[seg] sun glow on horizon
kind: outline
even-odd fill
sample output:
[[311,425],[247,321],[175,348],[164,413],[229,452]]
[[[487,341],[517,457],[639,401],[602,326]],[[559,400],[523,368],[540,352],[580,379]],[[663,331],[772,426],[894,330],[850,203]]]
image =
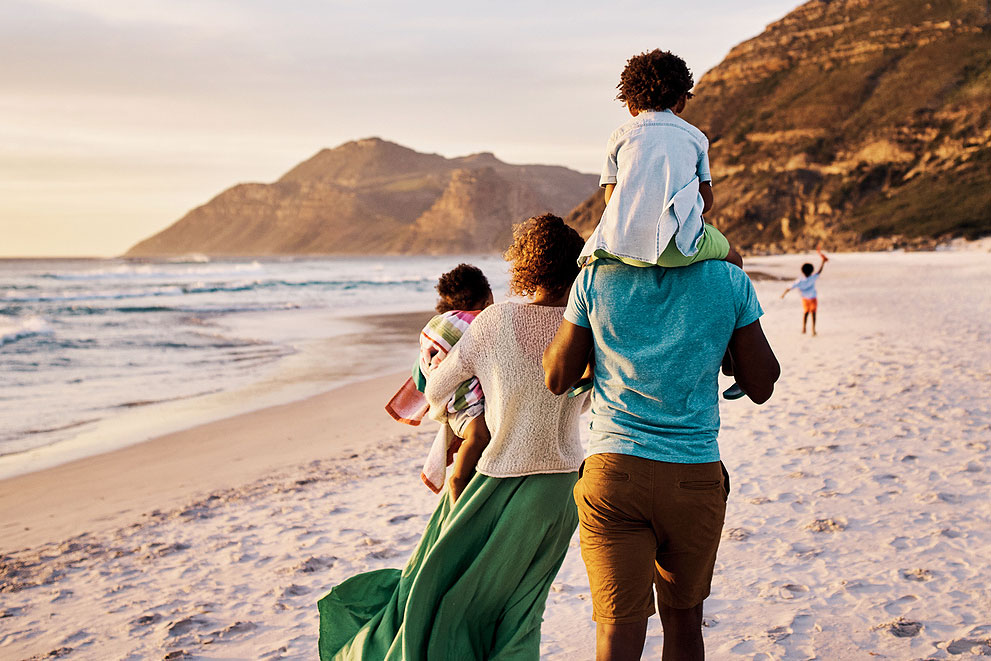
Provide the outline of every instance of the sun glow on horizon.
[[320,149],[363,137],[378,136],[417,150],[452,157],[488,150],[505,162],[565,165],[584,172],[598,172],[604,140],[625,113],[612,96],[624,59],[644,49],[660,46],[682,54],[699,78],[730,49],[794,7],[795,0],[758,2],[742,8],[723,0],[703,14],[672,2],[632,2],[608,7],[593,3],[530,6],[515,1],[476,8],[448,1],[424,7],[397,2],[300,2],[288,6],[268,0],[231,1],[15,0],[0,7],[0,54],[5,62],[0,107],[0,256],[117,255],[237,182],[273,180]]

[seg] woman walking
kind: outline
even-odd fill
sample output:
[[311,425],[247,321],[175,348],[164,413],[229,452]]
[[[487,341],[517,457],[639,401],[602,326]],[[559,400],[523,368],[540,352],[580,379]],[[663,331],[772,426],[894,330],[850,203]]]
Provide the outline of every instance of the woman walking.
[[[320,601],[320,659],[402,660],[538,659],[542,614],[550,586],[564,559],[578,519],[572,493],[583,454],[579,438],[579,418],[586,396],[555,396],[545,388],[541,357],[560,324],[584,241],[558,217],[548,214],[532,218],[514,228],[514,242],[505,255],[512,265],[511,291],[529,301],[496,303],[480,313],[442,364],[430,375],[425,395],[440,417],[457,385],[475,375],[486,397],[485,419],[492,437],[478,458],[476,471],[467,484],[450,484],[404,570],[388,569],[355,576],[336,587]],[[457,469],[451,480],[464,479]]]

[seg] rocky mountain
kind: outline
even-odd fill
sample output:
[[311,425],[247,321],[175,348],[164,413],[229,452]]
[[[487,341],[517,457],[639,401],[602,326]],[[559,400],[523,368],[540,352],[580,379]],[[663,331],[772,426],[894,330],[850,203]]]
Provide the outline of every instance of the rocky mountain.
[[[795,250],[813,247],[879,249],[893,246],[930,245],[942,237],[991,235],[991,0],[815,0],[805,3],[754,38],[735,47],[724,60],[700,79],[683,116],[708,134],[716,205],[707,219],[725,231],[733,243],[753,251]],[[586,234],[592,230],[603,208],[601,193],[596,193],[571,213],[569,220]]]
[[228,189],[161,232],[133,246],[126,256],[170,256],[199,253],[216,256],[235,255],[403,253],[434,254],[502,251],[509,243],[512,224],[534,214],[552,211],[563,215],[582,199],[596,183],[596,177],[557,166],[505,164],[488,153],[450,159],[434,154],[424,154],[375,137],[323,150],[295,167],[273,184],[241,184]]

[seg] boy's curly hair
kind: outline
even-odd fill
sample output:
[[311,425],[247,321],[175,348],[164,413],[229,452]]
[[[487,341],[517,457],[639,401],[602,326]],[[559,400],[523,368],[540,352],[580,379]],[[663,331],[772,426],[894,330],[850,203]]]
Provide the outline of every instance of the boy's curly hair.
[[577,261],[584,243],[580,235],[556,215],[548,213],[533,217],[513,227],[514,241],[504,254],[504,258],[511,263],[510,292],[522,296],[532,296],[540,287],[552,294],[563,294],[572,285],[580,270]]
[[616,98],[632,109],[637,111],[664,110],[675,106],[682,96],[689,93],[694,84],[693,76],[684,60],[671,52],[655,49],[632,57],[627,62],[617,86],[619,92]]
[[488,280],[481,270],[474,266],[462,263],[440,277],[436,289],[440,297],[436,305],[436,312],[442,313],[454,310],[472,310],[479,309],[492,292]]

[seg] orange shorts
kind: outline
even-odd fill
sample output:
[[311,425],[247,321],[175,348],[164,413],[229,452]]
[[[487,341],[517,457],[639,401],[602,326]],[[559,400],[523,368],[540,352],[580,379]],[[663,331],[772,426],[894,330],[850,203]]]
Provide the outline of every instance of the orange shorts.
[[813,312],[817,311],[817,298],[813,298],[809,299],[804,298],[802,299],[803,307],[803,312]]

